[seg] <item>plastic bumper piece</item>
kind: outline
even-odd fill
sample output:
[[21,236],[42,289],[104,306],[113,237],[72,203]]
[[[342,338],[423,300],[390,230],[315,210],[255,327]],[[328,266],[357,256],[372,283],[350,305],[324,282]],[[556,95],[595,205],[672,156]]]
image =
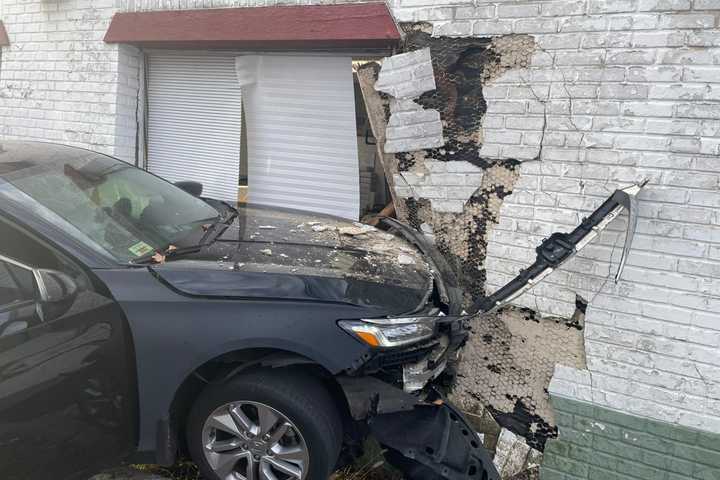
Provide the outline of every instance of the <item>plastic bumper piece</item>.
[[387,460],[404,474],[405,478],[416,480],[499,480],[499,475],[488,453],[482,445],[477,434],[460,412],[450,403],[427,405],[417,405],[413,410],[375,416],[369,422],[370,431],[379,442],[388,449]]

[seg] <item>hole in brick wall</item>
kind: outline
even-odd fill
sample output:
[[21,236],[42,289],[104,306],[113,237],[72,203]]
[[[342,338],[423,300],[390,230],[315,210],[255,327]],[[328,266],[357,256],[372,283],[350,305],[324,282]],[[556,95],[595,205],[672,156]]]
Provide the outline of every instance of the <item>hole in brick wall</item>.
[[[430,226],[438,247],[457,274],[468,301],[485,293],[485,261],[490,233],[499,220],[500,208],[518,180],[521,161],[517,159],[492,159],[479,156],[483,141],[482,123],[488,107],[482,89],[509,68],[526,66],[536,46],[532,37],[516,35],[492,38],[463,38],[431,37],[429,24],[404,24],[404,52],[430,48],[437,90],[424,93],[416,101],[424,108],[440,111],[446,143],[443,147],[384,156],[394,175],[407,173],[427,178],[439,171],[446,175],[456,170],[454,166],[468,165],[478,173],[478,185],[464,186],[475,188],[459,209],[448,211],[438,207],[438,198],[419,194],[411,185],[401,184],[410,194],[398,198],[399,218],[417,229],[424,225]],[[542,449],[546,440],[557,434],[546,390],[556,362],[579,367],[584,363],[581,332],[564,324],[539,319],[532,310],[508,309],[476,324],[464,360],[454,397],[461,407],[470,412],[486,409],[491,412],[499,424],[525,437],[531,446]],[[366,101],[378,115],[375,124],[384,128],[390,116],[388,96],[372,89],[378,70],[377,65],[358,75],[367,84],[363,91]],[[453,197],[455,186],[444,185],[447,195]]]

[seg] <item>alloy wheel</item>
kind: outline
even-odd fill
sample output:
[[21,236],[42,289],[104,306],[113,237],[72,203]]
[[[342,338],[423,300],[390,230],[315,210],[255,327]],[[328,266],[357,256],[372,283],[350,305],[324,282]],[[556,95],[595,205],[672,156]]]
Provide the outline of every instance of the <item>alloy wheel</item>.
[[216,409],[205,421],[202,433],[205,459],[214,472],[223,480],[301,480],[305,479],[309,464],[309,451],[300,431],[287,417],[270,406],[257,402],[244,401],[228,403]]

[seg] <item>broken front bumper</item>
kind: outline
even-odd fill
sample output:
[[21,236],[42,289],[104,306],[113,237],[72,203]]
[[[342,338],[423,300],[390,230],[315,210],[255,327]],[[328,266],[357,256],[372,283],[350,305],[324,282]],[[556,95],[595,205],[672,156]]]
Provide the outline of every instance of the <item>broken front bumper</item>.
[[568,260],[600,234],[624,209],[628,211],[628,221],[625,242],[619,266],[614,280],[618,281],[625,265],[635,232],[638,215],[638,203],[637,196],[648,180],[644,180],[639,183],[626,188],[617,190],[575,228],[570,233],[555,232],[543,241],[536,249],[537,256],[535,262],[498,290],[491,295],[479,297],[472,306],[471,313],[475,314],[479,312],[487,313],[503,306],[532,288]]
[[416,480],[436,480],[443,479],[484,480],[500,478],[474,430],[460,412],[445,400],[440,392],[452,383],[462,347],[467,339],[468,331],[465,318],[442,318],[441,334],[429,344],[421,344],[409,349],[396,349],[378,353],[362,370],[354,372],[357,376],[342,376],[337,378],[345,394],[352,417],[368,427],[370,432],[387,450],[387,460],[405,474],[405,478]]
[[444,402],[435,404],[418,405],[409,411],[378,415],[368,422],[372,435],[388,450],[386,456],[389,462],[403,473],[406,478],[416,480],[438,480],[442,479],[459,480],[494,480],[500,478],[490,456],[481,443],[477,434],[460,412],[453,405]]

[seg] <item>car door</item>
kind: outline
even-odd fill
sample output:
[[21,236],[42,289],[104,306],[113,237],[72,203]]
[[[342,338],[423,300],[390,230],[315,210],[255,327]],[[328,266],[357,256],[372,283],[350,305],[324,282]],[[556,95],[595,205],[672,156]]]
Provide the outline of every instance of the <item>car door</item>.
[[121,311],[102,284],[88,271],[41,240],[0,218],[0,468],[3,480],[31,480],[51,477],[58,480],[89,474],[97,469],[115,464],[131,451],[136,442],[136,378],[130,337]]

